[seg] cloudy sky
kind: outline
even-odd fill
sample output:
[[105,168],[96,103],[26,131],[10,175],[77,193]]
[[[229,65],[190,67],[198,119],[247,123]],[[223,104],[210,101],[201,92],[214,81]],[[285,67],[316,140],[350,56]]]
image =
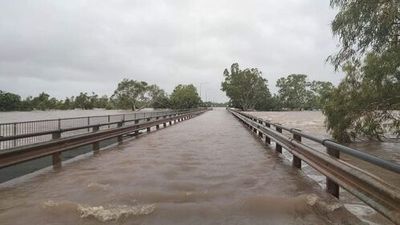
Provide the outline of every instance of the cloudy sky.
[[344,75],[333,72],[333,67],[325,61],[326,57],[336,51],[337,40],[332,36],[329,25],[335,13],[329,6],[329,0],[248,0],[244,1],[220,0],[200,0],[196,1],[184,0],[109,0],[105,1],[91,0],[2,0],[0,4],[0,90],[18,93],[23,96],[36,95],[43,91],[60,98],[75,95],[82,91],[111,95],[119,81],[125,77],[157,84],[170,93],[178,83],[192,83],[202,90],[203,99],[218,101],[228,100],[220,89],[223,69],[238,61],[241,67],[256,67],[263,71],[263,76],[268,79],[271,91],[276,92],[275,83],[278,78],[293,73],[303,73],[309,75],[310,79],[330,81],[337,84]]

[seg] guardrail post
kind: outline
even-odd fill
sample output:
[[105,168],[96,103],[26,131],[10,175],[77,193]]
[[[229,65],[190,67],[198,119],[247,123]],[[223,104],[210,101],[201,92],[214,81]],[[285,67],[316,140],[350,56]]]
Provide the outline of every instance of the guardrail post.
[[[92,145],[92,147],[94,154],[98,154],[99,152],[100,146],[99,142],[94,142]],[[93,132],[95,132],[99,131],[99,126],[94,126],[92,129]]]
[[[330,178],[326,177],[326,191],[337,198],[339,198],[339,188],[340,188],[338,184],[332,180]],[[340,158],[340,153],[338,150],[327,148],[327,153],[333,157],[338,158]]]
[[147,132],[149,133],[151,131],[151,127],[147,127]]
[[53,169],[60,169],[62,165],[61,152],[56,152],[52,154],[52,161]]
[[95,126],[92,128],[93,132],[95,132],[99,131],[99,126]]
[[258,134],[258,135],[262,140],[263,134],[263,133],[259,130],[257,128]]
[[[267,144],[271,144],[271,140],[266,134],[265,136],[265,143]],[[265,126],[269,128],[270,128],[270,124],[267,122],[265,122]]]
[[[296,168],[301,169],[301,159],[296,156],[293,153],[293,157],[292,166]],[[297,142],[301,142],[301,136],[297,135],[298,134],[293,134],[293,139],[297,141]]]
[[[57,169],[61,168],[62,161],[61,156],[61,152],[56,152],[52,154],[52,161],[53,169]],[[56,132],[52,133],[52,139],[57,139],[61,138],[61,132],[57,131],[59,132]]]
[[[13,135],[16,136],[17,134],[17,126],[15,122],[13,125]],[[14,139],[13,142],[13,147],[16,147],[17,145],[17,139]]]
[[160,130],[160,127],[158,123],[156,126],[157,131],[159,128]]
[[52,133],[52,139],[57,139],[61,138],[61,132],[59,131]]
[[[87,126],[91,125],[90,124],[90,117],[88,115],[87,120]],[[90,128],[88,126],[88,132],[90,132]]]
[[[282,153],[282,146],[276,142],[276,148],[275,148],[278,153]],[[282,133],[282,128],[278,127],[276,127],[276,131],[280,133]]]
[[[118,144],[122,144],[123,142],[123,135],[119,135],[117,138]],[[117,127],[122,127],[123,126],[123,122],[119,122],[118,124],[117,122]]]
[[165,121],[163,124],[164,129],[166,126],[167,126]]
[[[134,120],[134,124],[138,124],[139,123],[139,119],[136,119]],[[136,134],[134,135],[138,135],[139,133],[139,132],[137,129],[134,133]],[[135,118],[136,118],[136,114],[135,113]]]

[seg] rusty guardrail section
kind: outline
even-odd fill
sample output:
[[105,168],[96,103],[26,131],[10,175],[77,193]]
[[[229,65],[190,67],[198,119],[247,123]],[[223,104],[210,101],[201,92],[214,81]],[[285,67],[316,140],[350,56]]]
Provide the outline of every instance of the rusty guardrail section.
[[[6,167],[27,161],[47,156],[52,155],[53,167],[57,168],[61,167],[61,153],[68,150],[72,150],[79,147],[92,144],[94,154],[98,153],[100,149],[99,142],[108,139],[117,138],[120,145],[122,143],[124,135],[138,135],[140,130],[145,130],[150,133],[152,126],[159,130],[161,125],[166,128],[168,123],[171,127],[171,125],[191,118],[200,114],[208,110],[209,109],[196,109],[181,113],[176,113],[159,117],[150,117],[134,120],[134,125],[124,125],[124,122],[116,122],[118,123],[117,127],[102,130],[98,130],[100,126],[108,126],[109,123],[86,126],[82,128],[90,127],[94,132],[61,138],[61,133],[69,131],[71,129],[83,129],[79,127],[55,131],[51,131],[53,136],[53,140],[14,148],[0,151],[0,169]],[[5,137],[2,139],[12,140],[12,137]],[[28,135],[42,135],[41,133]],[[21,138],[19,135],[13,138]],[[141,120],[145,120],[144,121],[140,123]]]
[[[271,144],[272,139],[276,144],[276,151],[282,154],[282,147],[293,155],[292,165],[296,168],[301,169],[302,160],[325,176],[327,180],[326,187],[326,191],[336,197],[339,197],[339,187],[343,188],[382,214],[396,224],[400,224],[400,189],[389,184],[377,177],[355,166],[340,160],[340,152],[347,154],[390,171],[400,174],[400,165],[392,162],[386,161],[365,153],[339,144],[329,139],[321,139],[304,133],[299,130],[288,128],[281,125],[272,123],[261,119],[232,109],[227,110],[247,126],[260,137],[265,139],[265,144]],[[306,145],[301,142],[302,138],[308,139],[327,147],[327,153],[321,152]],[[288,131],[294,136],[288,137],[282,134],[282,130]]]

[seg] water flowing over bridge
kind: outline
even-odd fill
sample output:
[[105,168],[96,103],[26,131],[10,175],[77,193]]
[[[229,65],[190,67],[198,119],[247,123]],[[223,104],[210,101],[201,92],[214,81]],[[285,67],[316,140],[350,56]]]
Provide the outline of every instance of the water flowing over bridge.
[[[400,224],[400,190],[377,177],[339,159],[340,154],[350,154],[398,175],[399,165],[385,161],[340,145],[328,140],[322,140],[293,129],[289,129],[234,110],[216,109],[211,111],[203,109],[188,111],[172,111],[140,117],[133,116],[93,123],[88,122],[85,126],[62,127],[61,122],[55,122],[55,128],[31,133],[13,133],[0,137],[3,148],[0,152],[0,172],[42,157],[48,157],[55,170],[49,168],[36,172],[35,176],[23,177],[6,182],[0,186],[0,224],[291,224],[364,224],[357,217],[350,213],[338,199],[340,186],[374,208],[395,224]],[[303,161],[327,177],[327,192],[301,171]],[[86,154],[64,164],[65,154],[87,145],[95,154]],[[327,153],[314,151],[304,143],[305,139],[317,142],[328,149]],[[282,150],[293,154],[292,163],[281,155]],[[111,139],[117,143],[105,148],[105,141]]]

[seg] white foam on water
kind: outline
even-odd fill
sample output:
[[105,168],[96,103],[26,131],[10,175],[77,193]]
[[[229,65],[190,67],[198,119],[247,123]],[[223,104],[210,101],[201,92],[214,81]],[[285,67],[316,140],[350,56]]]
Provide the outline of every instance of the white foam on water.
[[48,200],[43,203],[43,208],[55,210],[63,212],[70,211],[72,210],[78,213],[81,218],[93,218],[101,222],[116,221],[122,218],[125,218],[129,216],[138,216],[151,214],[156,208],[154,204],[137,205],[133,206],[129,205],[112,205],[104,206],[100,205],[98,206],[94,206],[79,204],[73,202],[63,201],[58,201]]
[[347,209],[353,214],[358,216],[362,221],[367,223],[370,225],[380,225],[367,219],[369,217],[377,213],[372,208],[366,205],[356,204],[344,204],[346,209]]
[[87,185],[87,186],[89,190],[95,191],[99,190],[104,191],[106,191],[110,189],[110,185],[108,184],[102,184],[94,182],[92,182]]
[[121,205],[117,205],[105,207],[101,206],[88,206],[78,205],[78,210],[81,214],[81,218],[90,218],[92,217],[100,221],[105,222],[110,221],[117,220],[121,218],[130,216],[147,215],[152,213],[155,209],[155,204],[150,204],[148,205],[135,206]]

